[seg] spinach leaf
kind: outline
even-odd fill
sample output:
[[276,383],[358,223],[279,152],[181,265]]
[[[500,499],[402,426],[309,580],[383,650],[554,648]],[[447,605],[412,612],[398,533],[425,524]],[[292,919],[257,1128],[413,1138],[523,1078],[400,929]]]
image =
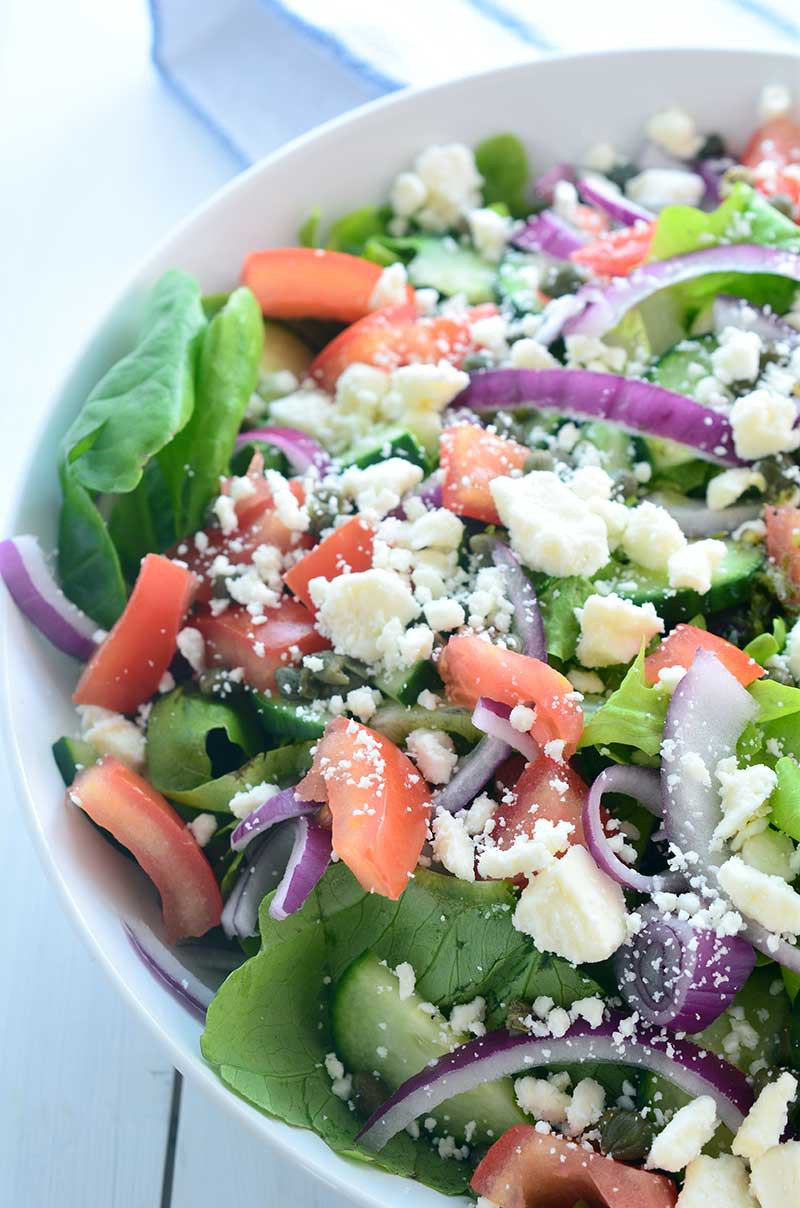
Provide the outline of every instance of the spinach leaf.
[[[551,992],[552,981],[537,982],[534,969],[546,963],[527,938],[514,930],[510,919],[516,896],[510,886],[502,883],[466,883],[420,868],[397,903],[363,891],[343,864],[332,865],[300,912],[277,924],[268,914],[269,897],[261,904],[261,951],[227,979],[210,1006],[202,1042],[203,1053],[229,1087],[263,1110],[295,1125],[314,1128],[336,1151],[418,1179],[447,1193],[465,1190],[470,1171],[462,1164],[442,1161],[424,1138],[415,1142],[403,1133],[378,1155],[361,1149],[355,1138],[361,1123],[333,1093],[322,1062],[333,1046],[330,1015],[331,987],[356,958],[369,949],[392,967],[406,960],[416,969],[418,994],[444,1009],[480,994],[497,1004],[523,981],[531,995]],[[565,965],[560,974],[586,994],[586,982]]]
[[588,720],[579,743],[580,748],[609,745],[634,748],[650,756],[659,755],[669,696],[662,688],[649,685],[644,676],[644,644],[639,654],[631,665],[619,687],[599,709]]
[[475,159],[478,170],[483,178],[483,201],[487,205],[505,204],[513,217],[522,218],[529,214],[531,207],[526,197],[527,188],[530,178],[530,167],[526,151],[519,139],[512,134],[500,134],[483,140],[475,149]]
[[157,457],[172,501],[176,535],[179,538],[201,527],[208,504],[219,491],[219,477],[227,472],[247,404],[256,386],[264,340],[264,330],[260,307],[251,291],[243,287],[236,290],[210,322],[204,334],[197,366],[194,409],[187,423]]
[[322,245],[320,237],[321,215],[321,210],[319,206],[314,206],[298,230],[298,244],[303,247],[318,247]]
[[172,800],[204,812],[229,813],[229,802],[234,795],[245,789],[253,787],[263,782],[276,783],[283,787],[296,783],[308,770],[312,763],[311,749],[314,744],[310,741],[280,747],[257,755],[237,770],[187,790],[170,790],[168,794]]
[[104,628],[110,629],[121,614],[127,601],[127,593],[118,556],[103,520],[88,491],[76,480],[68,467],[62,463],[59,473],[63,497],[58,526],[58,572],[60,585],[66,596]]
[[147,777],[158,790],[167,793],[196,789],[210,780],[220,769],[219,764],[227,765],[226,771],[239,766],[256,753],[261,743],[260,731],[245,699],[237,703],[237,707],[180,687],[156,701],[148,719],[147,734]]
[[366,206],[352,211],[338,219],[331,227],[326,244],[329,249],[340,251],[359,256],[363,255],[365,246],[370,239],[384,234],[392,213],[389,207]]
[[565,662],[574,656],[581,628],[575,615],[575,608],[581,608],[596,589],[590,580],[576,576],[553,580],[540,595],[539,602],[545,627],[548,654]]
[[137,576],[141,560],[147,552],[163,552],[175,543],[177,535],[169,492],[160,465],[156,459],[152,459],[145,467],[139,484],[132,492],[114,497],[108,528],[120,559],[124,574],[132,582]]
[[134,490],[150,457],[164,447],[188,421],[194,404],[194,369],[198,337],[205,324],[197,281],[185,274],[174,270],[165,274],[156,284],[149,299],[142,332],[136,347],[108,371],[92,392],[66,436],[67,457],[77,481],[89,490],[122,493]]

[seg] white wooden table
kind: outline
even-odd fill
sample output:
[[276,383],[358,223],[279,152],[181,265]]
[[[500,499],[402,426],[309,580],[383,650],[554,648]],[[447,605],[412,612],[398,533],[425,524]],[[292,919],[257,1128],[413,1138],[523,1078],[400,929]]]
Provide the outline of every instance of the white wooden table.
[[[3,385],[0,403],[0,495],[5,516],[22,456],[61,372],[126,273],[172,224],[236,171],[236,164],[164,88],[149,63],[145,0],[4,0],[0,4],[0,176],[0,343]],[[1,782],[0,812],[0,1206],[24,1208],[215,1208],[224,1203],[265,1208],[285,1203],[304,1208],[344,1208],[345,1202],[244,1133],[191,1085],[181,1084],[159,1046],[116,994],[67,920],[41,869],[8,784]]]

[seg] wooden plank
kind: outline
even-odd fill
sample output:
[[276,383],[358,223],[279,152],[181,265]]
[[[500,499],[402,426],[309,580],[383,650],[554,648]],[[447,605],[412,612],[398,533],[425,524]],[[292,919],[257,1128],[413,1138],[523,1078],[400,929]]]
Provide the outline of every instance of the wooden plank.
[[156,1208],[160,1203],[174,1071],[162,1050],[92,960],[44,875],[9,788],[3,783],[2,842],[0,846],[0,879],[6,904],[4,925],[0,932],[0,964],[4,993],[0,1016],[0,1051],[2,1058],[0,1105],[0,1204],[32,1208],[87,1208]]

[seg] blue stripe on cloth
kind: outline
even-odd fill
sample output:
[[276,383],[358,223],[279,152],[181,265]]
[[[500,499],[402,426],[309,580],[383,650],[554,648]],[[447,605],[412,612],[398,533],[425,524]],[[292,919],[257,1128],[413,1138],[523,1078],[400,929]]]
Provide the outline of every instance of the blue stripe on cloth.
[[517,37],[522,41],[540,50],[554,50],[559,48],[550,41],[528,22],[523,20],[515,14],[494,0],[466,0],[470,5],[479,12]]
[[734,6],[753,15],[769,26],[775,31],[796,40],[800,40],[800,25],[781,13],[776,11],[768,5],[758,0],[731,0]]

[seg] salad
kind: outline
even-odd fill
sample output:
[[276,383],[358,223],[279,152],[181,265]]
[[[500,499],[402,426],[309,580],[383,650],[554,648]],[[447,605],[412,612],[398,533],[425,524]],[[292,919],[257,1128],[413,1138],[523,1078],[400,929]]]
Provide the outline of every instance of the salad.
[[137,344],[98,382],[63,440],[56,570],[32,535],[0,544],[0,570],[17,605],[55,646],[83,664],[74,694],[79,723],[52,747],[71,808],[138,863],[160,897],[162,933],[135,919],[124,924],[143,960],[205,1024],[201,1052],[230,1090],[277,1119],[314,1130],[340,1154],[500,1208],[788,1207],[800,1182],[800,947],[800,241],[800,129],[785,88],[767,87],[758,130],[729,146],[677,107],[653,116],[633,158],[604,143],[536,178],[515,135],[428,148],[394,180],[388,200],[325,224],[317,211],[302,224],[298,247],[252,251],[232,292],[208,297],[188,274],[171,270],[153,286]]

